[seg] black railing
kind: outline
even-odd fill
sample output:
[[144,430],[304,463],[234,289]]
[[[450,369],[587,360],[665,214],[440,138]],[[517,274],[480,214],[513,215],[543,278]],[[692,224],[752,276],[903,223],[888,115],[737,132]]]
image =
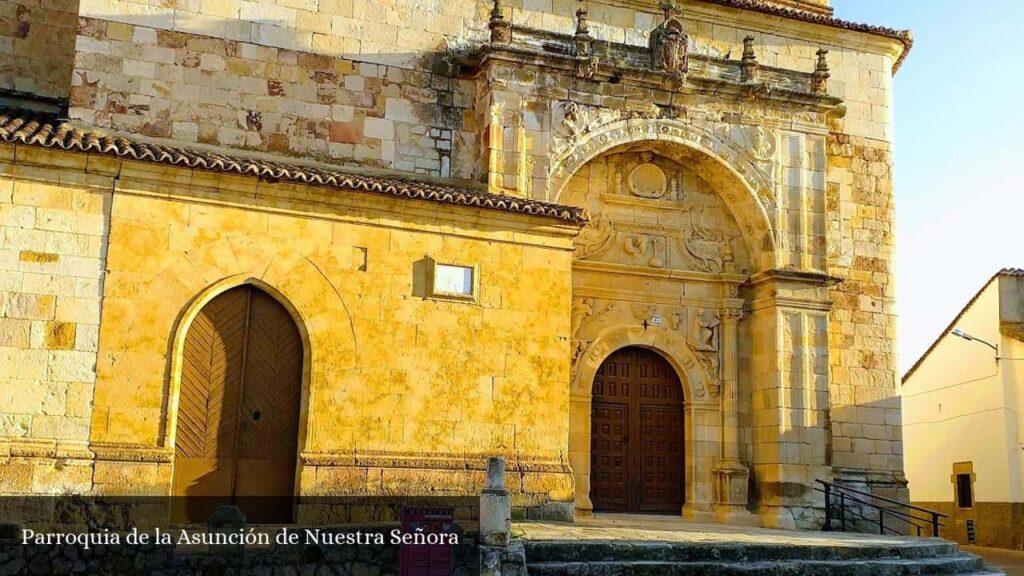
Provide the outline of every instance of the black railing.
[[931,537],[939,537],[943,519],[948,517],[947,515],[862,491],[840,484],[817,480],[823,486],[814,490],[824,493],[826,518],[822,529],[826,531],[841,530],[839,531],[876,532],[882,535],[888,534],[905,535],[908,530],[914,531],[918,537],[922,536],[924,530],[930,529]]

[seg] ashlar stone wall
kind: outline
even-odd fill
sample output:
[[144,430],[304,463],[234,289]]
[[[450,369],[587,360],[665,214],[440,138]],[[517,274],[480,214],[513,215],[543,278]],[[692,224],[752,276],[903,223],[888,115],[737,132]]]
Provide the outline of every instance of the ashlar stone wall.
[[23,163],[15,164],[14,147],[0,146],[0,317],[0,469],[0,493],[60,493],[66,490],[87,490],[91,485],[92,469],[88,451],[96,370],[101,301],[112,183],[109,177],[84,173],[84,160],[68,158],[45,168],[30,166],[33,151],[18,151]]
[[68,98],[74,60],[79,0],[8,0],[0,4],[0,89],[14,90],[52,98]]

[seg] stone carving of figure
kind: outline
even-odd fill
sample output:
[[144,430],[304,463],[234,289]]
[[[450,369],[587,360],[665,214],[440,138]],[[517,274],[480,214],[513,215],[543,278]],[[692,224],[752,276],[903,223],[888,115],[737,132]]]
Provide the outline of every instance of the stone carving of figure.
[[704,309],[694,317],[692,345],[695,350],[705,352],[718,352],[719,329],[721,321],[718,315],[712,310]]
[[599,213],[593,217],[589,225],[585,227],[577,238],[576,258],[581,260],[601,255],[608,251],[614,244],[616,237],[616,232],[609,220]]
[[571,371],[573,376],[577,373],[579,368],[579,363],[582,356],[586,349],[587,343],[583,341],[575,340],[572,347]]
[[688,254],[695,259],[696,265],[700,271],[712,273],[721,273],[723,269],[723,246],[726,242],[724,235],[708,226],[704,222],[706,214],[702,209],[695,220],[692,208],[689,214],[690,220],[690,226],[683,239],[683,246]]
[[574,339],[578,338],[581,329],[584,322],[594,314],[594,303],[592,299],[588,298],[580,298],[573,301],[571,313],[571,335]]

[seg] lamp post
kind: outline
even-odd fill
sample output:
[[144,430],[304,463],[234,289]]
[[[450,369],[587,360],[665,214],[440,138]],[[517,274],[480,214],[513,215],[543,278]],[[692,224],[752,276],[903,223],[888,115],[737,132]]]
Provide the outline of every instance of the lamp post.
[[951,332],[953,335],[966,340],[978,342],[991,348],[995,353],[995,359],[997,363],[1000,359],[998,346],[982,339],[975,337],[964,332],[963,330],[956,328]]

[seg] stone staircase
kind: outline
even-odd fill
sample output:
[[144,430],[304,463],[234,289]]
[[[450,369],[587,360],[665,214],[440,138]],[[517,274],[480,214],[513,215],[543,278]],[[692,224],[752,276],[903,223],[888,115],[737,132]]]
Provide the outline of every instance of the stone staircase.
[[887,542],[878,538],[862,543],[845,541],[794,545],[706,542],[634,541],[526,540],[525,551],[529,576],[810,576],[897,576],[950,575],[995,576],[1003,573],[985,566],[980,557],[962,552],[956,544],[936,539],[923,539],[911,542],[904,539]]

